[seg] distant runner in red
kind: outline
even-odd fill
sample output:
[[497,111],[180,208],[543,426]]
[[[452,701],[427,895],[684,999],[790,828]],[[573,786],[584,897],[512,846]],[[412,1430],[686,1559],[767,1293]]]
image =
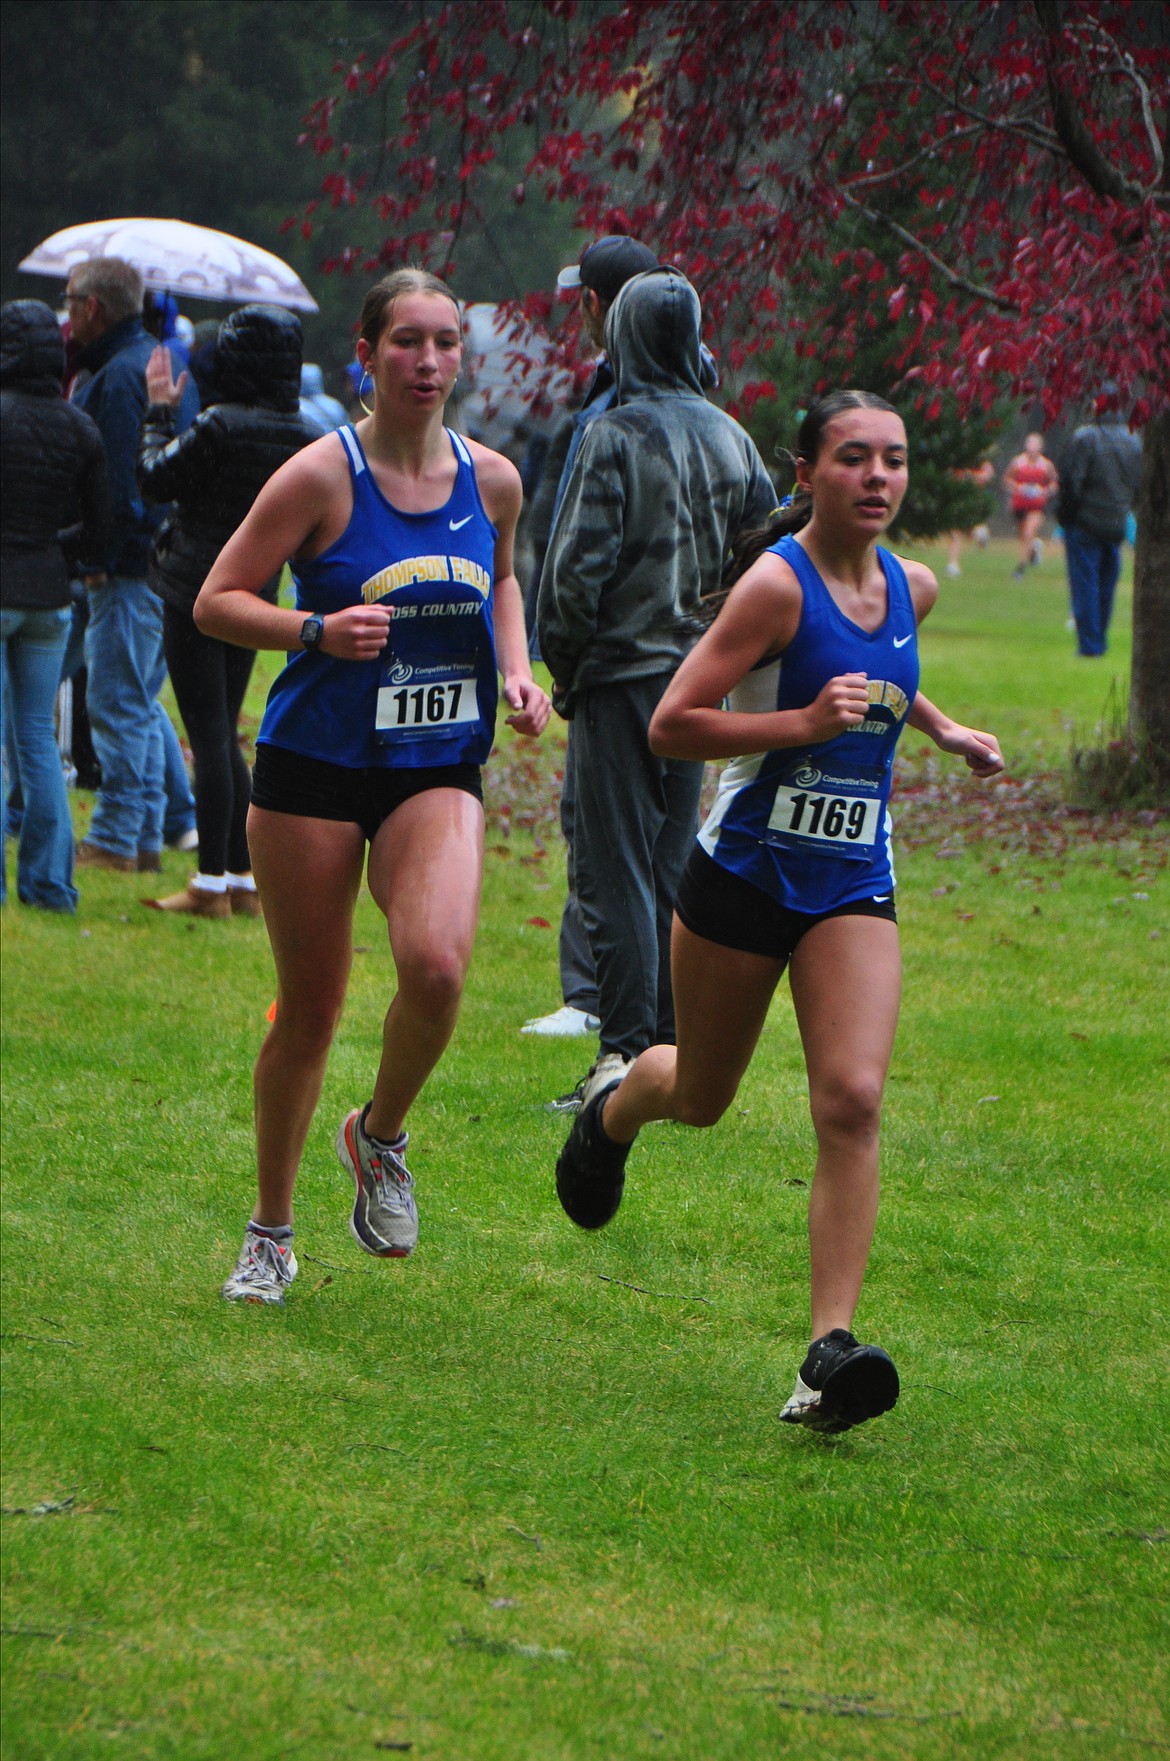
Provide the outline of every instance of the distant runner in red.
[[1011,512],[1016,522],[1021,550],[1012,578],[1021,580],[1029,567],[1038,564],[1044,554],[1040,533],[1047,506],[1059,488],[1059,478],[1054,464],[1043,454],[1043,436],[1032,432],[1026,436],[1024,450],[1013,458],[1005,471],[1003,480],[1009,495]]

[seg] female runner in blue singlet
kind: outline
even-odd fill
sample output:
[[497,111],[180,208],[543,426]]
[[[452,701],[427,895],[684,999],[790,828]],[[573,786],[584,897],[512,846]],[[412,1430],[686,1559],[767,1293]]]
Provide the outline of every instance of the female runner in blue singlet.
[[[375,390],[373,415],[306,448],[274,475],[212,569],[194,610],[201,631],[242,646],[289,651],[289,662],[272,687],[258,739],[248,839],[278,979],[276,1011],[254,1070],[259,1198],[235,1269],[222,1288],[227,1299],[280,1303],[297,1269],[292,1246],[292,1191],[344,998],[352,954],[352,918],[368,847],[367,885],[386,919],[399,986],[385,1020],[381,1059],[370,1102],[341,1121],[337,1152],[356,1189],[350,1227],[361,1248],[381,1257],[404,1257],[418,1241],[418,1215],[406,1155],[405,1117],[452,1035],[476,930],[482,873],[483,821],[480,767],[492,747],[499,671],[510,724],[524,735],[542,732],[550,702],[531,677],[521,599],[511,560],[522,485],[508,460],[445,429],[442,416],[462,359],[461,318],[454,296],[436,277],[414,269],[395,271],[370,290],[363,305],[357,355]],[[268,605],[259,592],[291,558],[297,609]]]
[[671,940],[678,1047],[650,1047],[623,1078],[588,1091],[557,1167],[558,1192],[568,1216],[584,1227],[601,1227],[619,1208],[629,1147],[641,1126],[657,1118],[710,1127],[725,1113],[749,1064],[777,984],[786,966],[806,1062],[818,1152],[809,1205],[812,1342],[781,1419],[837,1432],[889,1409],[898,1397],[897,1371],[885,1351],[859,1343],[851,1331],[876,1220],[880,1109],[899,1008],[901,973],[887,804],[895,743],[907,723],[987,777],[1003,768],[995,738],[952,722],[918,692],[917,626],[938,595],[932,572],[877,545],[899,509],[907,484],[907,444],[902,420],[890,404],[866,392],[831,394],[809,411],[799,430],[796,503],[744,544],[755,559],[737,581],[709,630],[681,666],[650,724],[653,750],[668,757],[731,759],[680,886]]

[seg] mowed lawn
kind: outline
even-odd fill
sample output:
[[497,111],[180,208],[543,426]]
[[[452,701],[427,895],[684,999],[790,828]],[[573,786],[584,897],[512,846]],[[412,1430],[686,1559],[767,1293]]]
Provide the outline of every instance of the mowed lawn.
[[[923,635],[923,689],[949,710],[1001,735],[1012,780],[981,789],[908,736],[897,824],[906,999],[886,1103],[883,1210],[857,1328],[896,1356],[904,1392],[891,1415],[834,1440],[776,1424],[808,1338],[805,1212],[813,1149],[800,1047],[783,987],[736,1106],[713,1132],[651,1127],[634,1149],[623,1210],[597,1237],[577,1233],[558,1210],[551,1171],[567,1126],[542,1105],[583,1073],[591,1044],[521,1037],[524,1017],[553,1008],[563,870],[553,817],[563,726],[539,750],[503,740],[491,783],[482,935],[456,1040],[410,1120],[423,1238],[409,1263],[379,1264],[353,1246],[332,1138],[340,1114],[367,1097],[392,975],[380,916],[362,900],[353,981],[297,1193],[300,1273],[285,1309],[226,1306],[218,1298],[252,1200],[251,1068],[274,987],[262,924],[170,920],[141,910],[142,882],[86,871],[77,919],[4,911],[3,1752],[13,1760],[339,1758],[398,1752],[429,1761],[753,1761],[757,1757],[1117,1757],[1170,1750],[1170,1329],[1167,821],[1154,815],[1068,815],[1052,775],[1126,682],[1128,593],[1105,662],[1074,657],[1058,551],[1016,584],[1006,544],[967,557]],[[179,885],[188,865],[168,855],[166,882]]]

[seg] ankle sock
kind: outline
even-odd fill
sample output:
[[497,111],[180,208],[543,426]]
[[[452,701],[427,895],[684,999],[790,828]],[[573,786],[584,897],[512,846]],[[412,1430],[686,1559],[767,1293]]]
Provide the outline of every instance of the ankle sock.
[[225,876],[226,887],[230,890],[238,890],[252,892],[257,891],[253,876],[250,872],[239,874],[228,871]]
[[274,1226],[265,1226],[250,1219],[246,1227],[246,1232],[253,1235],[272,1240],[278,1244],[289,1242],[293,1239],[294,1232],[293,1227],[288,1225]]
[[197,890],[203,891],[214,894],[221,894],[226,891],[227,883],[226,878],[223,874],[215,875],[208,875],[197,871],[192,880],[191,885]]
[[395,1140],[387,1140],[379,1138],[368,1129],[367,1121],[370,1103],[362,1111],[360,1122],[369,1142],[379,1151],[386,1151],[401,1156],[406,1149],[409,1139],[409,1135],[404,1129]]

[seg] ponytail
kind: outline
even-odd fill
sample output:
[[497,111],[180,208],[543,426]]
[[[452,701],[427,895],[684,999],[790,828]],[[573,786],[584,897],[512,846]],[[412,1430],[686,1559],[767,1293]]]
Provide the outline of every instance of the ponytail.
[[812,515],[812,500],[806,491],[798,487],[770,512],[762,526],[742,527],[733,540],[724,564],[720,585],[717,591],[700,599],[698,615],[705,628],[711,624],[726,602],[732,588],[765,551],[771,548],[784,537],[794,534],[807,524]]

